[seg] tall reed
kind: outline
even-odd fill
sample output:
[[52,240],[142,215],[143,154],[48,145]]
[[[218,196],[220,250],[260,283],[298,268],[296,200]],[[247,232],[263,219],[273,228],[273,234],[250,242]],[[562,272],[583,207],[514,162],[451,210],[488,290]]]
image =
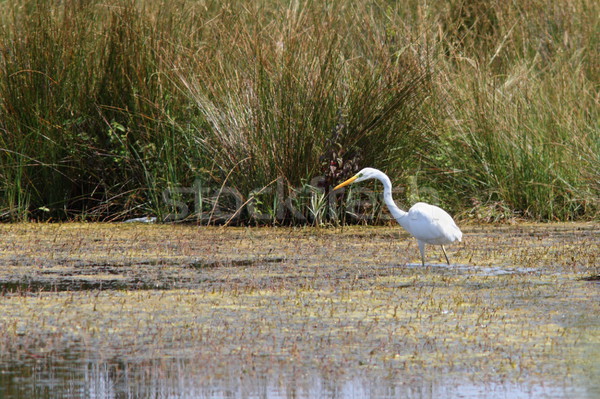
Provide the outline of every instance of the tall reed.
[[444,187],[472,202],[472,215],[495,219],[516,215],[541,220],[565,220],[598,213],[600,152],[598,83],[600,76],[598,70],[589,66],[600,61],[597,50],[600,7],[593,1],[575,1],[564,4],[528,2],[519,5],[484,1],[449,2],[455,20],[440,19],[443,26],[459,26],[452,34],[438,39],[445,45],[446,53],[439,63],[439,91],[447,119],[444,123],[445,137],[440,153],[454,172],[443,178]]
[[[282,211],[281,197],[297,202],[303,215],[317,214],[313,195],[304,203],[296,193],[317,183],[327,187],[364,166],[382,167],[401,187],[426,184],[444,206],[463,215],[493,220],[516,216],[553,221],[596,217],[600,208],[600,150],[598,81],[600,6],[592,0],[501,2],[486,0],[456,0],[434,3],[415,0],[394,4],[378,0],[322,2],[241,1],[68,1],[16,0],[0,4],[0,220],[81,218],[116,221],[134,215],[155,214],[162,218],[182,204],[194,205],[196,214],[216,215],[216,199],[226,186],[239,194],[241,203],[262,201],[274,219],[298,220],[288,206]],[[337,215],[320,201],[318,220]],[[399,197],[407,205],[419,196]],[[249,211],[239,211],[242,222],[251,216]]]
[[[411,167],[414,158],[405,154],[422,145],[427,145],[429,138],[424,134],[420,106],[430,92],[429,73],[425,65],[410,52],[401,50],[402,37],[394,38],[399,41],[395,46],[383,44],[390,38],[384,27],[375,23],[377,10],[371,10],[363,4],[352,5],[343,2],[331,5],[291,3],[289,7],[273,8],[269,14],[259,5],[239,7],[229,15],[213,19],[205,41],[217,41],[211,35],[218,35],[219,45],[225,50],[215,53],[212,47],[191,47],[186,66],[178,73],[182,91],[188,94],[196,113],[190,133],[198,150],[222,176],[231,175],[231,181],[245,194],[282,176],[289,187],[296,187],[327,170],[330,163],[342,164],[359,158],[362,163],[381,167],[395,173]],[[243,27],[239,29],[228,29],[229,25]]]

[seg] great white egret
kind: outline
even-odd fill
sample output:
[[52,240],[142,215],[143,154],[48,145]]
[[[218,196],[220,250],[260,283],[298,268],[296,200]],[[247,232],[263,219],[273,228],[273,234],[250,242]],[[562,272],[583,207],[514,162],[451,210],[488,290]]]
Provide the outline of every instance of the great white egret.
[[377,179],[382,182],[384,189],[384,200],[388,208],[391,213],[401,226],[417,239],[421,255],[422,264],[425,265],[425,244],[441,245],[444,254],[449,265],[451,265],[443,245],[462,240],[462,233],[455,223],[452,217],[444,210],[436,206],[421,202],[415,204],[410,208],[408,212],[401,210],[395,203],[392,198],[392,186],[389,177],[384,173],[379,170],[372,168],[364,168],[354,176],[335,187],[334,191],[350,184],[370,179]]

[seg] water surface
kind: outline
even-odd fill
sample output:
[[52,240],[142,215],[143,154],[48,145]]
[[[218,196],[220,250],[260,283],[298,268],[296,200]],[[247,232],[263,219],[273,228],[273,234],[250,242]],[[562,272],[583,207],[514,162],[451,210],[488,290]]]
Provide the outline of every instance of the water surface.
[[448,248],[453,265],[444,265],[441,250],[428,246],[428,265],[421,267],[416,242],[396,228],[294,229],[255,229],[154,225],[76,224],[1,225],[0,270],[0,397],[62,398],[66,397],[325,398],[595,398],[600,396],[600,272],[600,228],[591,224],[567,224],[465,227],[465,242]]

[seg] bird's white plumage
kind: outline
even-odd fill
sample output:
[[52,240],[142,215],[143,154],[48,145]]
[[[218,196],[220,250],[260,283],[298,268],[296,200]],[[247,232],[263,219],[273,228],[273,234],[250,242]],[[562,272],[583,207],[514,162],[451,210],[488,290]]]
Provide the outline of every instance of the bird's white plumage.
[[391,181],[385,173],[373,168],[365,168],[354,176],[334,188],[334,190],[355,182],[358,182],[370,179],[376,179],[382,182],[384,189],[384,200],[390,211],[399,224],[418,240],[420,250],[423,264],[424,264],[425,248],[425,244],[441,245],[447,260],[450,264],[443,245],[462,240],[462,233],[450,215],[442,209],[436,206],[421,202],[415,204],[406,212],[397,207],[392,198],[392,190]]
[[423,241],[428,244],[443,245],[462,240],[462,233],[450,215],[442,209],[436,206],[420,202],[413,205],[408,212],[408,223],[405,229],[412,235],[419,240]]

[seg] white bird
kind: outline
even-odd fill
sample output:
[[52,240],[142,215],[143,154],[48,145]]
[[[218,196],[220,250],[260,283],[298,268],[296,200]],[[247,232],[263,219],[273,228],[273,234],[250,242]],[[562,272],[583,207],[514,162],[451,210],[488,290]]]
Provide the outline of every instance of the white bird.
[[421,202],[415,204],[410,208],[408,212],[401,210],[395,203],[392,198],[392,186],[389,177],[384,173],[379,170],[372,168],[364,168],[353,177],[336,186],[334,191],[350,184],[370,179],[377,179],[382,182],[384,189],[384,200],[388,208],[391,213],[401,226],[417,239],[421,255],[422,264],[425,265],[425,244],[441,245],[448,264],[451,265],[443,245],[462,240],[462,232],[457,226],[452,217],[444,210],[436,206]]

